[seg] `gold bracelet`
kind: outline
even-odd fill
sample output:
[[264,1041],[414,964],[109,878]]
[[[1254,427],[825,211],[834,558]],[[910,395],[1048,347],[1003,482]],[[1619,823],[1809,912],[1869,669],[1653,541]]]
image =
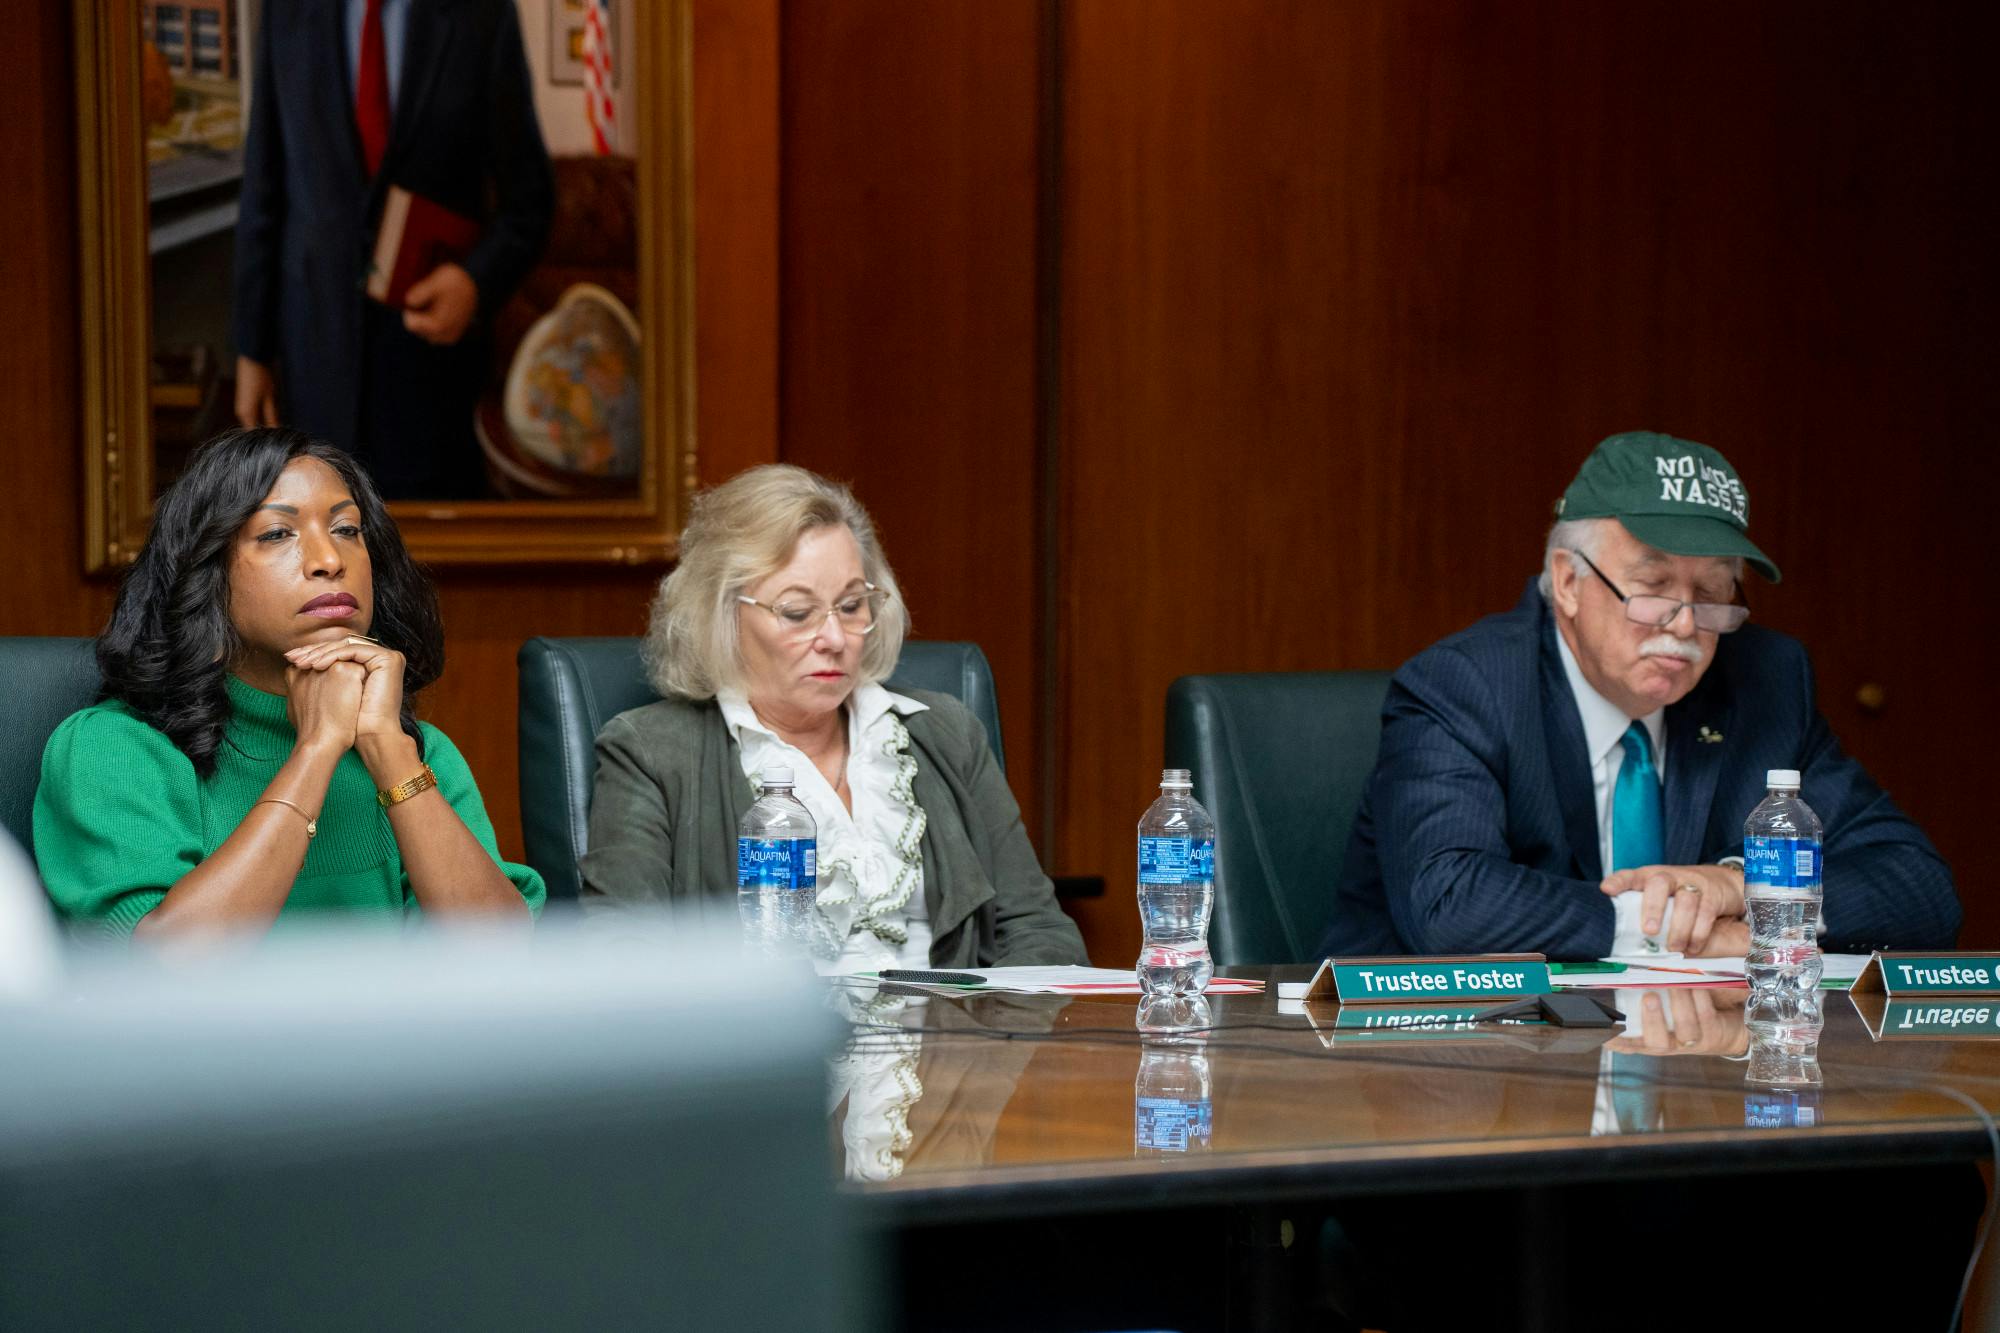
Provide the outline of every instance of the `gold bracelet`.
[[379,790],[377,795],[380,806],[389,807],[407,800],[426,790],[436,786],[436,775],[426,763],[417,775],[406,781],[393,787]]
[[306,830],[309,841],[317,834],[317,820],[297,804],[283,798],[263,798],[253,804],[253,809],[257,805],[268,803],[274,803],[289,807],[301,815],[306,821]]

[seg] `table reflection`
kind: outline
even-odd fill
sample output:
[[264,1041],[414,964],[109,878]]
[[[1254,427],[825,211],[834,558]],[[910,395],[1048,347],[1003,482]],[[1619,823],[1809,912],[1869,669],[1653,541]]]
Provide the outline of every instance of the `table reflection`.
[[828,1104],[839,1134],[845,1178],[865,1182],[895,1180],[907,1170],[977,1166],[991,1164],[997,1128],[1019,1081],[1038,1048],[1034,1038],[1049,1034],[1069,1002],[1062,997],[932,994],[845,977],[830,988],[828,1006],[850,1026],[849,1037],[829,1063]]
[[1206,997],[1161,996],[1141,1003],[1135,1023],[1142,1039],[1140,1063],[1134,1086],[1134,1152],[1136,1156],[1175,1155],[1209,1151],[1213,1130],[1212,1079],[1206,1041],[1214,1020]]
[[1619,989],[1614,1004],[1624,1016],[1624,1032],[1604,1045],[1590,1129],[1594,1136],[1650,1133],[1712,1122],[1709,1107],[1685,1105],[1698,1092],[1677,1086],[1698,1059],[1741,1059],[1751,1043],[1744,1021],[1744,988],[1667,987]]
[[919,1071],[922,1049],[921,1021],[928,997],[884,992],[874,987],[837,987],[829,992],[831,1007],[854,1027],[849,1039],[829,1063],[829,1112],[847,1107],[841,1125],[845,1178],[866,1181],[889,1180],[901,1175],[913,1138],[909,1125],[909,1111],[923,1097],[924,1087]]
[[1823,1024],[1820,994],[1811,992],[1796,995],[1752,996],[1745,1010],[1750,1043],[1745,1096],[1745,1126],[1751,1128],[1786,1128],[1815,1127],[1825,1122],[1819,1101],[1823,1080],[1818,1053]]

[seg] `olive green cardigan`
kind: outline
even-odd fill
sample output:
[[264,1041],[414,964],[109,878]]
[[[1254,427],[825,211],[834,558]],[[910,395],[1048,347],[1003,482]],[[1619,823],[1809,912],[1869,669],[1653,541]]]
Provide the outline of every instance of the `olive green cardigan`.
[[[599,733],[588,849],[579,861],[585,909],[657,903],[735,918],[736,829],[756,794],[742,769],[738,746],[716,703],[667,699],[616,715]],[[1060,907],[1025,833],[1015,801],[992,754],[981,723],[957,698],[927,691],[904,690],[929,708],[903,717],[918,766],[912,793],[929,821],[922,842],[925,901],[933,933],[931,963],[939,967],[1087,963],[1080,933]]]

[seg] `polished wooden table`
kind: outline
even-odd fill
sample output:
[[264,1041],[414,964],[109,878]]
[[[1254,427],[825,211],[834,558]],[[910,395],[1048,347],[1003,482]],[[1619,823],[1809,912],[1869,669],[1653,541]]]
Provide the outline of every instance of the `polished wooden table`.
[[[1391,1027],[1343,1028],[1334,1009],[1281,1013],[1276,982],[1306,979],[1306,968],[1237,969],[1272,983],[1262,995],[1210,999],[1210,1026],[1166,1046],[1137,1029],[1137,999],[986,995],[852,998],[858,1025],[835,1081],[863,1089],[835,1112],[836,1149],[851,1197],[882,1226],[914,1227],[1207,1205],[1227,1208],[1394,1193],[1511,1189],[1741,1171],[1983,1161],[1995,1155],[1991,1116],[2000,1112],[2000,1041],[1873,1039],[1849,995],[1825,991],[1818,1057],[1823,1085],[1803,1093],[1747,1084],[1741,989],[1623,992],[1642,1012],[1656,1052],[1618,1030],[1524,1026],[1453,1028],[1417,1034]],[[1152,1142],[1138,1102],[1161,1082],[1195,1085],[1207,1075],[1209,1131]],[[1609,1115],[1614,1086],[1646,1108],[1636,1125]]]
[[1510,1026],[1428,1033],[1332,1027],[1333,1011],[1281,1015],[1275,982],[1306,977],[1305,968],[1235,969],[1273,982],[1262,995],[1211,1000],[1212,1029],[1175,1047],[1207,1065],[1213,1120],[1208,1143],[1178,1153],[1135,1144],[1135,1093],[1148,1040],[1136,1027],[1137,999],[991,995],[893,1004],[856,1034],[857,1051],[914,1046],[920,1093],[908,1107],[909,1143],[894,1153],[894,1177],[856,1184],[857,1193],[882,1208],[969,1217],[1142,1205],[1164,1196],[1222,1202],[1411,1189],[1416,1170],[1428,1188],[1635,1176],[1773,1166],[1791,1158],[1862,1165],[1990,1157],[1986,1114],[2000,1113],[2000,1042],[1968,1040],[1873,1040],[1848,995],[1826,991],[1818,1055],[1824,1086],[1806,1100],[1808,1124],[1770,1129],[1758,1123],[1783,1114],[1784,1094],[1746,1084],[1747,1062],[1708,1050],[1745,1051],[1740,990],[1658,990],[1659,1001],[1713,1014],[1711,1034],[1698,1050],[1620,1064],[1618,1077],[1653,1087],[1659,1118],[1646,1132],[1593,1133],[1606,1047],[1634,1046],[1616,1030]]

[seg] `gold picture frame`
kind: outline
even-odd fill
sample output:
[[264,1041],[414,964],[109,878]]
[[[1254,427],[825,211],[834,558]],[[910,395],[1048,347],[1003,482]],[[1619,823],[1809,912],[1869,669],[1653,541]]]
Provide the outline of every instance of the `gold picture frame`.
[[[640,564],[670,561],[695,475],[691,52],[689,0],[634,5],[634,66],[645,75],[630,81],[638,167],[638,274],[644,446],[636,495],[630,498],[395,501],[390,507],[414,556],[434,565]],[[81,281],[84,562],[87,572],[111,572],[134,560],[149,530],[155,477],[150,394],[151,280],[141,78],[141,16],[134,0],[81,0],[75,8]]]

